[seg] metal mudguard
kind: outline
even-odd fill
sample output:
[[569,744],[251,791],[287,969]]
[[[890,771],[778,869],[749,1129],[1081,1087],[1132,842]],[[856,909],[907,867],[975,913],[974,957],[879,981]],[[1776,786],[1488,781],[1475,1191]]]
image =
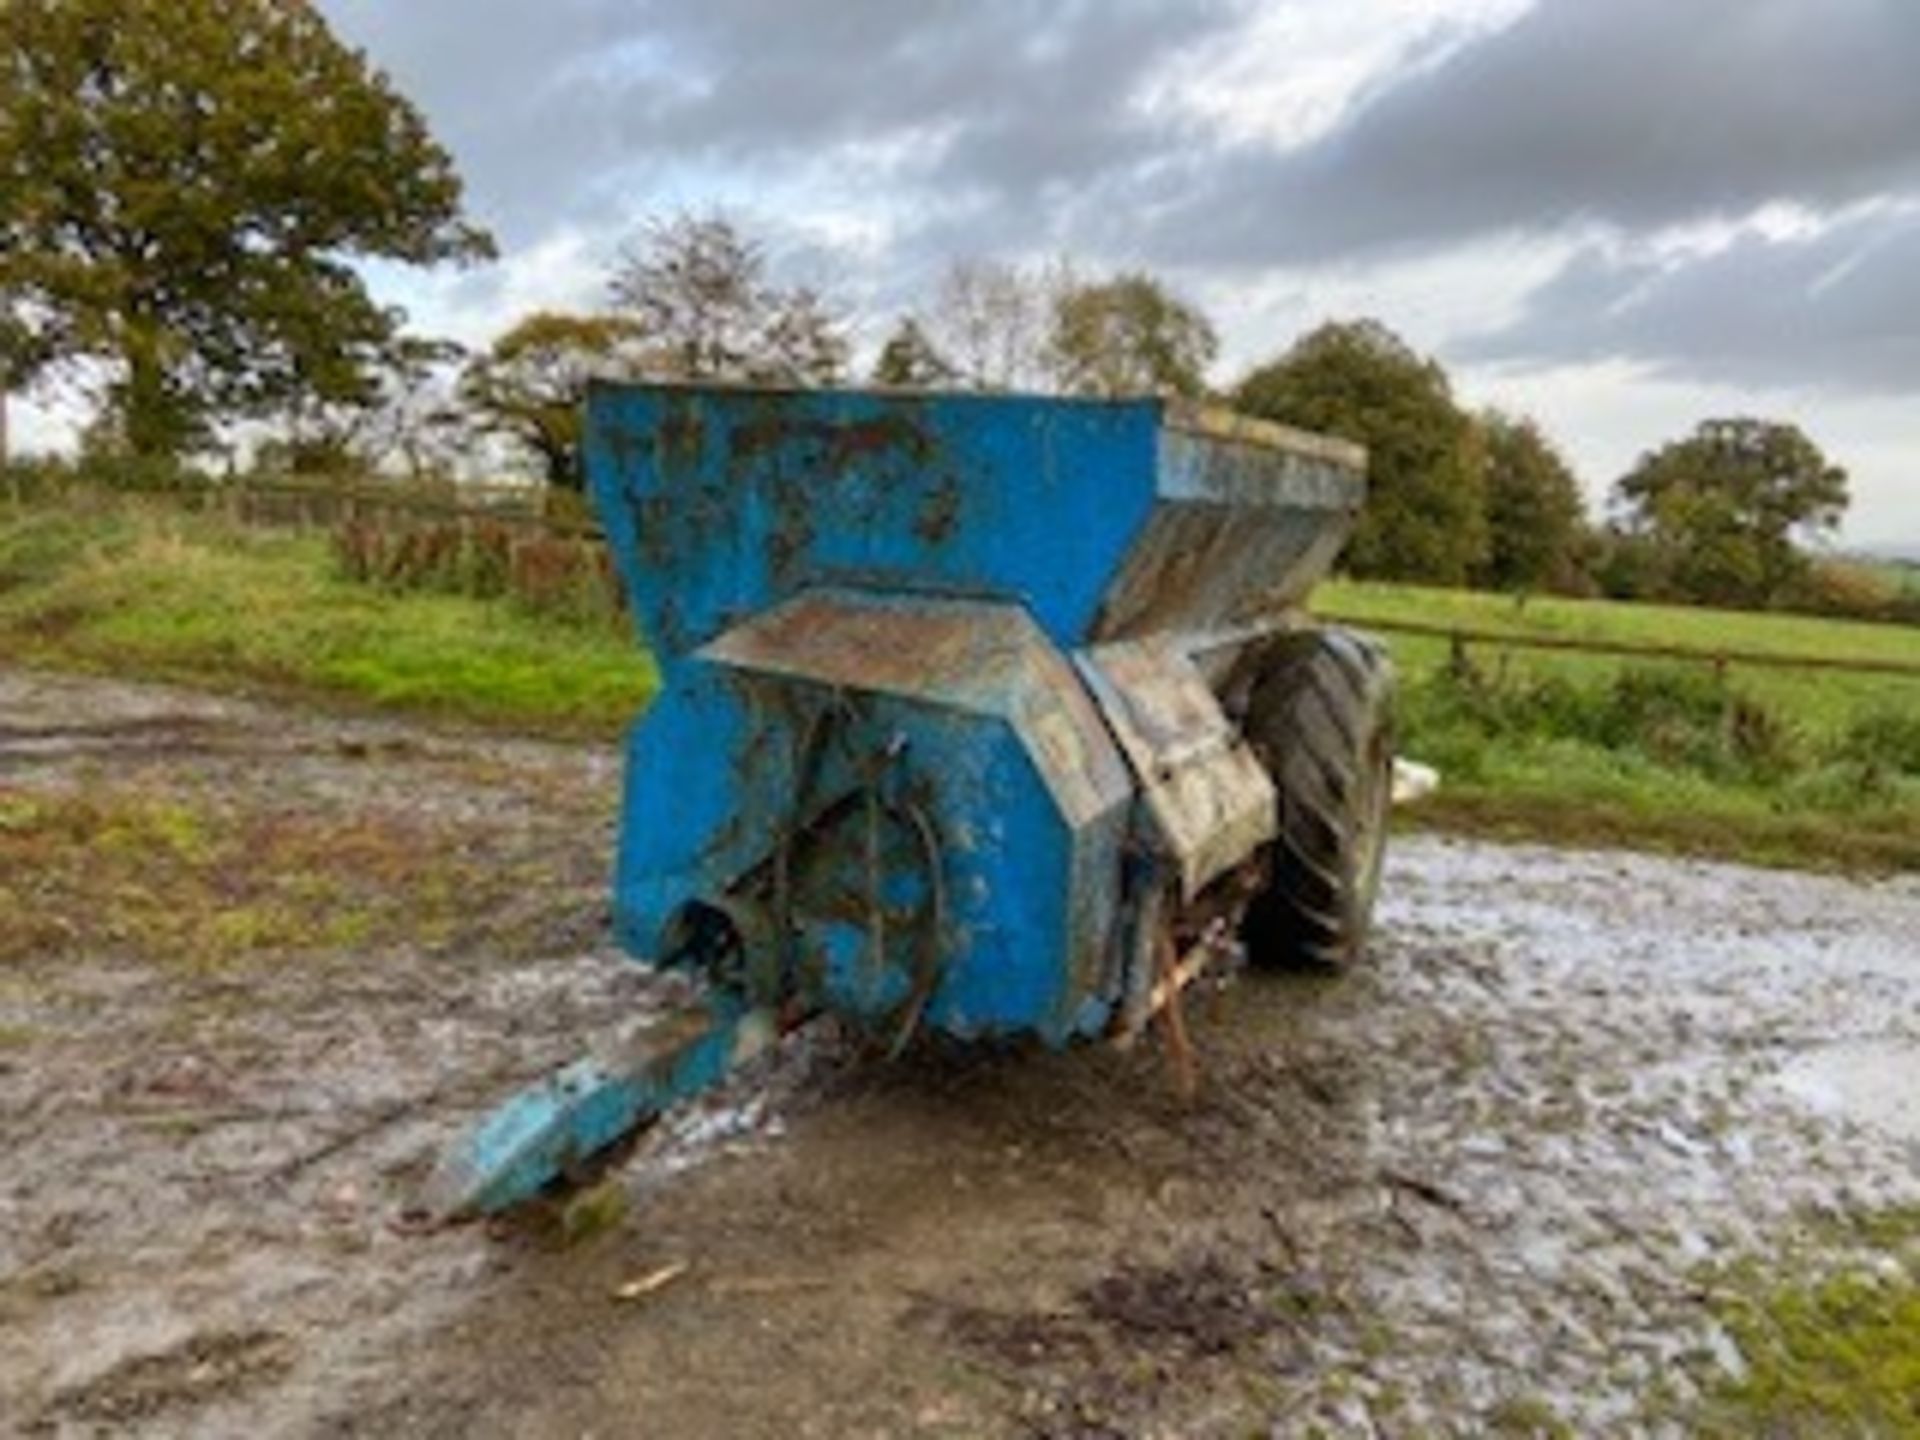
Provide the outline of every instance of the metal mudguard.
[[1076,653],[1079,668],[1127,759],[1143,801],[1148,843],[1175,877],[1180,898],[1189,901],[1275,836],[1276,798],[1273,782],[1227,715],[1195,663],[1174,637],[1152,636],[1142,640],[1101,645]]

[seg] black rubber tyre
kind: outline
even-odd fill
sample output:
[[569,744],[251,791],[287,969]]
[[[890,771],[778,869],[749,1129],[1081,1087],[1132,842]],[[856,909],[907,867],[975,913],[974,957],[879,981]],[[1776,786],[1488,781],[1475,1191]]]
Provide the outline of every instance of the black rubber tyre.
[[1394,680],[1388,660],[1375,641],[1338,629],[1300,634],[1274,654],[1255,678],[1248,697],[1245,727],[1248,741],[1273,778],[1278,794],[1278,826],[1268,885],[1250,906],[1241,925],[1249,963],[1263,967],[1348,968],[1364,950],[1383,863],[1392,786]]

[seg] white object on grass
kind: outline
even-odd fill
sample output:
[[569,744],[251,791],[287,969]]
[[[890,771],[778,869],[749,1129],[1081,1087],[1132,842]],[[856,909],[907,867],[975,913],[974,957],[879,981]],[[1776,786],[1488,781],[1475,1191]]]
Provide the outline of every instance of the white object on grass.
[[1402,758],[1396,757],[1393,763],[1392,798],[1394,804],[1406,804],[1421,799],[1438,789],[1440,782],[1439,772],[1431,766]]

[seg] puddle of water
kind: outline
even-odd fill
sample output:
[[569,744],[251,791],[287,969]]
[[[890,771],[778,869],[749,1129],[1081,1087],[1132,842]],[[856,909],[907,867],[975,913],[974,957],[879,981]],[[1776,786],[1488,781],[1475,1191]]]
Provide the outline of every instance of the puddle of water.
[[1814,1050],[1786,1066],[1780,1081],[1790,1094],[1819,1111],[1873,1128],[1920,1146],[1920,1044],[1887,1041],[1836,1045]]

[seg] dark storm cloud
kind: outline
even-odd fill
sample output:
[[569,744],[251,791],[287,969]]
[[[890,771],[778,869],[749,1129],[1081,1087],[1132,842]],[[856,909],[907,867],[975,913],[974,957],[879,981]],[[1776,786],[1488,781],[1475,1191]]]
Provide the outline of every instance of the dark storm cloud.
[[[476,210],[515,249],[567,228],[605,233],[711,186],[752,216],[756,185],[820,176],[893,202],[892,252],[861,275],[870,298],[921,283],[928,261],[1011,249],[1068,250],[1098,262],[1146,262],[1201,281],[1460,250],[1492,236],[1552,236],[1602,226],[1614,243],[1584,255],[1530,301],[1521,322],[1473,352],[1518,361],[1620,353],[1687,375],[1884,388],[1916,383],[1912,331],[1920,331],[1920,246],[1910,222],[1880,214],[1795,245],[1745,241],[1713,259],[1657,268],[1629,261],[1638,236],[1783,200],[1831,214],[1881,195],[1920,195],[1920,0],[1541,0],[1505,27],[1464,40],[1459,27],[1431,26],[1331,129],[1299,147],[1227,142],[1189,116],[1135,103],[1187,47],[1237,43],[1262,0],[518,0],[320,0],[340,31],[391,70],[461,159]],[[469,277],[477,304],[495,279]]]
[[1698,381],[1898,394],[1920,390],[1920,212],[1855,217],[1812,237],[1771,241],[1753,234],[1712,255],[1677,264],[1610,260],[1596,250],[1580,253],[1533,295],[1512,326],[1449,348],[1455,358],[1530,365],[1622,359],[1644,362],[1664,376]]
[[648,191],[704,166],[765,175],[796,164],[861,163],[892,141],[907,145],[905,165],[875,182],[972,206],[981,230],[1094,249],[1127,249],[1169,263],[1269,266],[1442,248],[1493,233],[1536,232],[1594,220],[1629,230],[1748,209],[1773,198],[1834,205],[1920,182],[1920,2],[1903,0],[1543,0],[1505,28],[1433,57],[1421,47],[1329,133],[1297,149],[1226,144],[1173,114],[1145,115],[1131,102],[1181,49],[1235,33],[1253,10],[1252,0],[550,0],[479,7],[466,0],[322,0],[337,27],[391,69],[463,160],[480,210],[518,239],[559,221],[654,207],[674,197]]
[[1773,199],[1792,199],[1820,207],[1920,184],[1920,4],[1912,0],[1543,0],[1513,24],[1381,89],[1324,138],[1288,153],[1253,149],[1194,157],[1180,201],[1167,210],[1156,242],[1159,251],[1219,263],[1266,265],[1435,249],[1493,234],[1537,232],[1597,221],[1633,231],[1716,214],[1740,214]]
[[393,76],[400,90],[424,110],[438,138],[455,152],[469,187],[471,204],[510,244],[536,237],[556,222],[580,216],[592,179],[619,159],[617,140],[595,87],[568,81],[582,61],[615,46],[631,26],[631,7],[614,0],[539,0],[535,3],[477,5],[468,0],[320,0],[320,7],[343,39],[364,49]]
[[1150,126],[1129,107],[1137,88],[1180,48],[1242,20],[1245,0],[839,0],[811,5],[788,0],[672,0],[641,4],[578,0],[479,7],[466,0],[322,0],[340,33],[368,49],[422,105],[463,164],[478,208],[514,239],[581,212],[611,191],[643,211],[660,203],[646,188],[670,167],[713,165],[760,171],[830,159],[845,147],[910,139],[916,147],[908,178],[1040,223],[1026,208],[1052,189],[1126,171],[1180,139],[1177,126]]

